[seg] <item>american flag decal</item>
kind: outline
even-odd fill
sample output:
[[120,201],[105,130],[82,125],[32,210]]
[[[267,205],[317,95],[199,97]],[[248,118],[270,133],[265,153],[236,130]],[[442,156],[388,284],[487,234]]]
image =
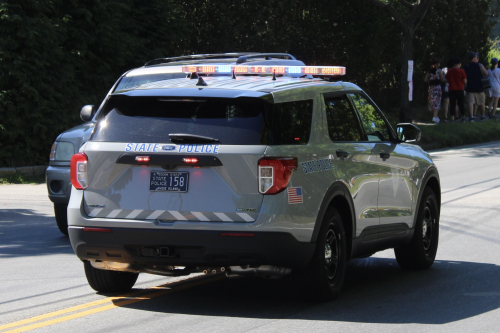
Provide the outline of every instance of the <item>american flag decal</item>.
[[303,203],[302,187],[292,187],[287,189],[288,195],[288,200],[289,204],[294,204]]

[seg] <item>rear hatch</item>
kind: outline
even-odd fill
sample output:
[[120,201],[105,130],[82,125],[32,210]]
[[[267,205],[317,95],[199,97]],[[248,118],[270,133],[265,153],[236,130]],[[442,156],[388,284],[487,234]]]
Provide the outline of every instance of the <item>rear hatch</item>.
[[281,128],[282,124],[290,124],[296,115],[259,98],[175,98],[171,97],[112,95],[100,115],[94,134],[83,150],[88,157],[88,187],[84,192],[84,209],[88,216],[115,219],[154,220],[167,223],[174,221],[251,222],[256,220],[262,204],[263,196],[258,190],[258,161],[263,157],[268,144],[299,144],[290,132]]

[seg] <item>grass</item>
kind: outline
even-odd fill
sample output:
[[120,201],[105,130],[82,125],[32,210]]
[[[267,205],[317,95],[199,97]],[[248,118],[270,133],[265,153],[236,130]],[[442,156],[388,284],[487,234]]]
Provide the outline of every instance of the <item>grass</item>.
[[422,138],[419,144],[425,149],[434,149],[459,146],[494,141],[500,141],[500,119],[493,120],[490,120],[474,122],[458,123],[441,123],[438,125],[418,125],[422,132]]
[[[422,130],[422,136],[421,141],[417,144],[426,150],[453,147],[495,141],[500,141],[500,119],[461,123],[446,123],[442,122],[438,125],[431,122],[432,114],[428,111],[426,106],[412,106],[413,122]],[[394,130],[399,120],[399,109],[392,109],[385,113]],[[439,115],[442,120],[443,114],[441,110]],[[496,114],[500,115],[499,110]],[[467,107],[466,114],[468,114]]]
[[0,177],[0,185],[15,184],[38,184],[45,183],[45,176],[43,175],[34,176],[30,176],[18,174],[11,174],[13,175],[1,176]]

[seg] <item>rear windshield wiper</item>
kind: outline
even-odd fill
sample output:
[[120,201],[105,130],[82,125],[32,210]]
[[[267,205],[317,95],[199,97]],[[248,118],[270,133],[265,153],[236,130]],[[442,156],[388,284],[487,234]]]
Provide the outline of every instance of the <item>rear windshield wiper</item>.
[[219,142],[219,139],[203,136],[191,134],[177,133],[171,133],[173,134],[169,134],[169,137],[172,142],[189,142],[193,143],[200,142]]

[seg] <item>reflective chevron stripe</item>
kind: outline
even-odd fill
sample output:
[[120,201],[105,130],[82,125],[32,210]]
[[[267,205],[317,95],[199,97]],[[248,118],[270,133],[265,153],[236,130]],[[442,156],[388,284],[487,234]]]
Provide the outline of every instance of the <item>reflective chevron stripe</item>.
[[249,222],[253,222],[254,220],[251,216],[246,213],[237,213],[237,215],[238,215],[244,219],[244,221]]
[[193,212],[191,213],[201,221],[210,221],[206,216],[199,212]]
[[94,208],[85,206],[85,211],[89,217],[115,219],[144,220],[156,220],[169,222],[172,221],[215,222],[253,222],[258,218],[258,213],[247,213],[225,212],[202,212],[180,211],[152,210],[140,210],[112,209]]
[[232,222],[233,220],[228,217],[228,216],[223,213],[213,213],[223,221],[230,222]]
[[181,220],[187,220],[183,215],[176,211],[169,211],[169,213],[173,215],[176,219]]

